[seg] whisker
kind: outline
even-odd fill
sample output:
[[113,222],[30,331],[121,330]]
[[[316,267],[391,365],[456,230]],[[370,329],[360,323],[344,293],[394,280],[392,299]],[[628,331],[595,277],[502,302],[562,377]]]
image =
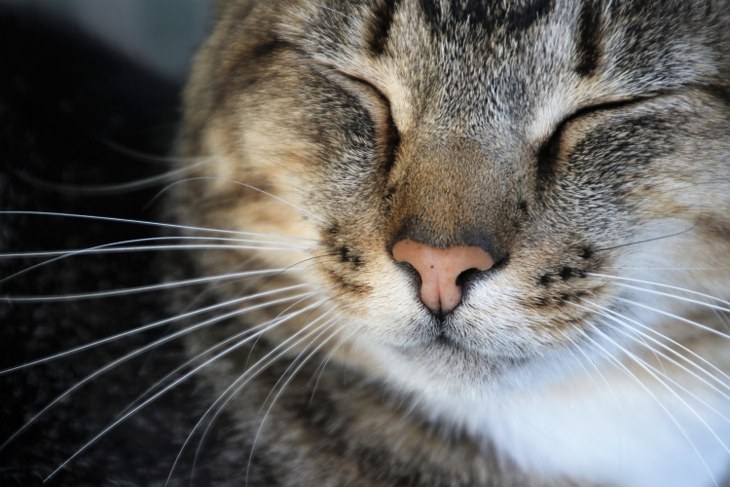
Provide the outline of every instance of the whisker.
[[131,181],[121,183],[97,185],[83,185],[59,183],[43,180],[27,174],[18,173],[20,178],[32,184],[42,188],[58,192],[72,192],[76,194],[108,194],[129,192],[160,185],[178,176],[186,174],[198,167],[209,162],[213,159],[204,159],[184,167],[172,170],[156,175]]
[[67,357],[88,350],[95,348],[114,341],[167,325],[167,324],[221,308],[251,300],[302,288],[307,284],[298,284],[282,288],[268,291],[259,292],[255,294],[233,299],[170,317],[123,332],[94,341],[65,351],[50,355],[14,366],[6,369],[0,370],[0,376],[5,375],[55,360]]
[[[172,241],[178,240],[189,241],[241,241],[238,243],[248,243],[247,239],[228,239],[217,237],[198,237],[176,236],[171,236],[167,237],[150,237],[111,242],[106,243],[79,249],[60,251],[60,255],[27,267],[5,277],[0,279],[0,285],[34,270],[64,259],[74,257],[79,255],[92,254],[99,250],[110,248],[116,248],[117,246],[137,244],[149,242]],[[1,254],[0,258],[5,257],[33,257],[35,254],[40,256],[44,252],[28,252],[24,253]]]
[[[266,405],[272,392],[274,391],[281,380],[286,377],[278,391],[273,397],[265,411],[252,441],[246,469],[246,483],[247,485],[254,453],[256,446],[264,425],[278,399],[297,374],[304,366],[324,345],[341,332],[341,329],[337,327],[339,322],[335,321],[327,326],[322,328],[319,334],[313,338],[312,343],[316,340],[323,334],[331,328],[335,328],[334,332],[332,333],[308,353],[288,376],[286,375],[290,368],[298,361],[301,354],[294,359],[274,385],[264,401],[262,407]],[[300,353],[305,353],[305,349]]]
[[166,155],[158,155],[140,151],[130,148],[108,138],[103,137],[99,140],[111,149],[117,152],[127,156],[140,162],[151,162],[169,166],[173,164],[184,163],[195,163],[201,160],[212,160],[213,156],[197,156],[189,157]]
[[219,237],[187,236],[167,236],[163,237],[152,237],[126,240],[106,243],[85,248],[14,252],[0,253],[0,259],[26,258],[65,255],[73,256],[78,255],[102,253],[97,251],[113,252],[118,249],[127,250],[139,248],[143,249],[148,248],[157,248],[153,246],[123,247],[115,247],[118,246],[148,242],[173,241],[192,241],[220,243],[231,243],[255,246],[256,249],[260,248],[265,249],[269,246],[276,247],[286,247],[292,250],[303,250],[311,248],[308,246],[280,241]]
[[676,319],[685,323],[690,324],[710,333],[711,333],[726,339],[730,339],[730,335],[727,334],[708,326],[663,310],[646,305],[629,299],[616,296],[615,299],[661,314],[661,315]]
[[363,329],[365,325],[361,325],[351,331],[348,335],[342,336],[332,349],[323,359],[317,368],[314,373],[315,379],[312,388],[312,392],[310,395],[309,404],[313,401],[314,396],[325,368],[329,363],[339,349],[346,344],[349,340]]
[[[287,266],[287,270],[306,265],[313,263],[315,260],[331,256],[328,254],[323,254],[321,255],[316,255],[305,258],[289,266]],[[188,307],[192,307],[195,303],[208,293],[212,291],[213,287],[216,283],[212,283],[204,289],[193,299],[189,303]],[[247,266],[252,259],[248,259],[248,260],[242,263],[242,267]],[[285,309],[282,313],[286,312]],[[321,293],[322,289],[319,290]]]
[[[655,349],[645,342],[639,341],[632,335],[620,326],[616,326],[603,321],[603,323],[624,336],[641,345],[653,353],[657,354],[671,363],[680,368],[705,384],[721,395],[726,399],[730,399],[729,395],[724,393],[683,366],[664,353]],[[692,398],[722,419],[730,424],[730,418],[719,411],[713,406],[673,378],[665,371],[660,371],[645,360],[638,359],[645,365],[676,387],[680,389]],[[636,332],[629,327],[626,329]],[[619,320],[615,322],[622,324]]]
[[289,240],[317,240],[309,238],[284,236],[261,233],[213,228],[196,226],[184,225],[135,219],[128,219],[115,217],[59,212],[36,211],[24,210],[0,210],[0,215],[19,215],[38,216],[68,218],[130,224],[146,226],[212,233],[252,236],[262,236],[270,238],[277,238]]
[[585,352],[577,341],[564,330],[559,333],[572,345],[566,348],[580,365],[586,374],[594,384],[597,390],[600,390],[600,388],[593,378],[593,375],[588,371],[583,363],[573,350],[574,349],[578,351],[586,362],[591,366],[594,371],[599,377],[607,389],[611,391],[614,399],[621,409],[621,402],[619,401],[614,389],[605,377],[598,366],[595,363]]
[[648,373],[685,407],[688,411],[700,421],[705,428],[715,439],[722,447],[726,452],[730,454],[730,450],[714,430],[698,412],[693,408],[673,389],[667,385],[665,381],[649,368],[643,360],[624,347],[604,333],[597,327],[593,326],[594,330],[604,338],[609,341],[631,359],[635,363]]
[[238,272],[198,278],[189,279],[143,286],[124,288],[120,289],[74,294],[35,296],[25,296],[21,295],[15,296],[10,295],[0,296],[0,300],[15,303],[27,303],[73,301],[121,296],[191,286],[204,283],[215,282],[237,279],[244,277],[263,276],[288,272],[296,272],[302,269],[278,268],[276,269],[269,269]]
[[[629,369],[621,361],[616,358],[599,343],[583,330],[577,330],[590,342],[604,354],[613,364],[619,368],[637,383],[662,410],[684,438],[704,467],[716,487],[720,487],[712,471],[696,445],[676,418],[651,390]],[[597,327],[593,324],[592,329],[600,332]],[[601,333],[604,337],[606,335]]]
[[[146,352],[177,338],[187,335],[195,331],[232,317],[243,315],[251,311],[291,301],[305,295],[305,294],[280,299],[254,305],[217,316],[200,322],[161,338],[134,350],[116,359],[86,376],[52,400],[38,412],[31,417],[28,421],[0,445],[0,451],[26,430],[40,417],[54,406],[84,385],[112,369]],[[313,292],[309,295],[317,294]]]
[[[311,212],[294,204],[279,196],[252,185],[236,180],[228,180],[229,183],[255,191],[265,195],[276,201],[285,205],[295,210],[299,213],[321,223],[327,223],[323,219]],[[165,193],[177,185],[193,181],[202,180],[216,180],[219,178],[212,176],[198,176],[194,177],[188,177],[171,183],[161,190],[151,199],[150,203],[160,198]]]
[[[629,424],[627,420],[628,416],[624,407],[625,397],[620,398],[614,386],[610,383],[594,360],[584,351],[580,343],[573,337],[565,331],[560,332],[573,347],[566,348],[575,355],[571,348],[577,350],[598,376],[601,381],[610,394],[619,411],[619,414],[625,424]],[[623,435],[618,434],[616,437],[619,443],[622,445],[619,451],[623,453],[625,450],[625,439]],[[583,369],[599,391],[601,390],[599,386],[592,377],[588,370],[587,371],[579,360]]]
[[[110,431],[167,392],[194,375],[201,370],[222,357],[236,350],[244,345],[251,339],[272,329],[281,323],[271,324],[271,325],[240,341],[225,349],[203,363],[199,365],[173,382],[121,417],[114,421],[100,432],[89,440],[58,466],[55,470],[45,477],[44,482],[51,480],[54,477],[70,463]],[[303,312],[309,309],[319,306],[327,300],[322,300],[301,310]]]
[[[290,342],[300,335],[314,326],[334,310],[328,310],[284,340],[249,367],[244,370],[236,379],[223,390],[212,404],[204,411],[183,442],[171,467],[166,481],[163,487],[169,483],[185,449],[208,416],[215,411],[202,434],[195,452],[192,468],[194,470],[197,464],[201,447],[208,435],[210,430],[220,414],[239,391],[275,362],[280,359],[321,328],[316,327],[286,347]],[[332,319],[320,326],[325,326],[334,320]],[[327,300],[322,300],[319,304],[323,304]]]
[[[605,313],[603,316],[610,319],[621,326],[615,326],[603,320],[603,323],[652,352],[660,363],[658,356],[663,358],[701,382],[728,400],[730,400],[730,395],[718,389],[715,385],[710,383],[660,350],[655,349],[645,342],[637,340],[635,336],[631,335],[629,331],[640,335],[682,358],[680,354],[653,338],[631,327],[626,323]],[[721,417],[721,418],[730,423],[730,419],[718,411],[712,406],[692,392],[668,376],[667,372],[660,372],[645,361],[638,358],[644,364],[662,375],[668,380],[682,389],[694,399]],[[694,362],[689,361],[690,364],[705,372],[702,368],[697,366]],[[729,385],[720,382],[726,389]]]
[[696,304],[716,310],[726,312],[730,312],[730,308],[709,303],[661,291],[646,288],[622,283],[615,283],[614,285],[625,288],[637,290],[651,294],[665,296],[685,302]]
[[[276,251],[285,251],[290,252],[296,250],[305,250],[307,249],[290,246],[286,247],[278,247],[257,245],[215,244],[203,245],[205,244],[176,244],[174,245],[158,245],[118,247],[78,252],[74,255],[93,255],[127,253],[154,252],[161,251],[190,250],[253,250]],[[43,257],[64,255],[68,255],[68,251],[64,250],[54,250],[52,251],[25,252],[0,254],[0,259]]]
[[[149,387],[139,396],[121,411],[120,415],[124,414],[147,396],[153,391],[183,370],[192,364],[200,360],[204,357],[213,353],[217,350],[249,333],[248,328],[240,332],[235,334],[223,340],[212,346],[188,360],[168,373]],[[305,295],[289,305],[276,316],[267,322],[272,322],[283,316],[290,318],[297,315],[289,314],[291,309],[310,297],[310,295]]]
[[695,229],[696,225],[692,225],[692,226],[684,230],[663,235],[657,237],[653,237],[637,241],[629,242],[616,245],[609,247],[595,249],[595,251],[605,251],[637,245],[661,240],[683,235]]
[[665,266],[661,267],[655,266],[635,266],[633,265],[629,267],[625,266],[612,266],[604,267],[605,269],[630,270],[640,270],[663,271],[710,271],[725,270],[730,269],[729,267],[718,266],[708,267],[680,267],[676,266],[670,267]]
[[[702,356],[688,347],[656,330],[633,319],[623,314],[588,300],[582,299],[585,302],[608,313],[626,321],[627,325],[630,323],[657,336],[661,339],[666,341],[682,350],[711,368],[725,378],[730,380],[730,375]],[[679,357],[695,367],[720,384],[728,388],[727,384],[713,374],[678,352],[663,344],[666,347]]]
[[[681,287],[653,281],[629,278],[598,273],[585,273],[589,275],[617,280],[636,282],[680,291],[690,294],[714,300],[730,306],[730,301],[725,300],[715,296]],[[624,287],[631,288],[656,294],[676,298],[685,301],[706,306],[723,311],[730,312],[730,308],[717,306],[704,302],[672,294],[664,293],[646,288],[624,284],[616,284]]]
[[328,223],[318,216],[311,212],[294,204],[279,196],[247,183],[241,182],[242,181],[233,180],[232,183],[239,186],[258,192],[267,196],[293,209],[297,210],[300,214],[308,216],[314,220],[323,223]]

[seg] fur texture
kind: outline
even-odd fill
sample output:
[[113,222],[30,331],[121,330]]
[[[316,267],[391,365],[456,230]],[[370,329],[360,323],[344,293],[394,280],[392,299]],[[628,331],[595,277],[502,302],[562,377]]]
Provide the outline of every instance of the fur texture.
[[[213,162],[195,171],[196,180],[176,186],[168,208],[182,223],[271,233],[314,242],[307,252],[202,253],[195,256],[200,270],[302,268],[284,281],[320,291],[344,341],[330,340],[319,349],[333,356],[310,402],[309,374],[300,371],[281,392],[262,425],[255,413],[280,373],[267,372],[230,403],[246,437],[258,437],[255,453],[266,459],[277,483],[288,485],[558,485],[560,480],[613,485],[712,485],[726,470],[730,427],[721,416],[728,411],[727,393],[698,381],[682,360],[708,360],[721,376],[730,370],[723,321],[710,307],[699,305],[682,288],[713,296],[711,304],[727,307],[730,216],[728,110],[728,6],[726,2],[519,2],[407,1],[337,2],[323,1],[222,2],[218,24],[198,57],[186,95],[185,121],[180,140],[181,154],[210,156]],[[492,270],[466,276],[462,306],[444,318],[434,317],[418,300],[416,275],[390,256],[392,245],[404,237],[438,247],[478,244],[499,262]],[[210,377],[222,392],[241,367],[233,356],[210,367]],[[266,338],[272,347],[309,323],[310,316],[289,320]],[[231,324],[230,333],[276,315],[270,313]],[[221,297],[234,297],[241,291],[234,285],[216,288]],[[195,352],[214,343],[196,338],[190,346]],[[262,280],[257,289],[272,289],[282,281]]]

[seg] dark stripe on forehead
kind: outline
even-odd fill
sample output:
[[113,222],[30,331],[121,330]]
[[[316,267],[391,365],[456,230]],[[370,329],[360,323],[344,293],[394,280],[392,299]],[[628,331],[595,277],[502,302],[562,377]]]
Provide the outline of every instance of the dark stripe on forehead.
[[420,0],[420,5],[426,19],[432,27],[437,27],[442,24],[441,9],[440,4],[438,4],[438,0]]
[[521,31],[529,28],[537,21],[544,16],[549,14],[553,8],[553,0],[539,0],[522,8],[512,9],[509,12],[506,24],[508,29],[512,31],[517,30]]
[[519,33],[528,29],[543,17],[551,12],[553,7],[553,0],[535,0],[517,5],[513,4],[505,6],[504,4],[485,0],[445,0],[449,5],[449,19],[445,18],[443,6],[443,2],[436,0],[420,0],[420,4],[427,20],[435,31],[445,32],[450,24],[458,25],[466,23],[475,27],[480,27],[489,32],[499,30],[507,34],[514,33]]
[[373,13],[373,19],[367,42],[369,50],[375,55],[379,55],[384,52],[387,44],[393,18],[402,0],[381,0]]
[[597,68],[600,60],[600,54],[601,23],[600,12],[601,6],[599,0],[584,0],[581,6],[578,22],[578,27],[576,39],[576,53],[577,57],[576,72],[582,76],[589,76],[593,74]]

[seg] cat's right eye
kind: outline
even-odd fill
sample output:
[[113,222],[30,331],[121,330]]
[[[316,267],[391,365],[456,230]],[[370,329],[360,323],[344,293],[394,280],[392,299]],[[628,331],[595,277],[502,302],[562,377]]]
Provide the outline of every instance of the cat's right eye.
[[376,145],[382,167],[385,173],[389,173],[395,162],[398,148],[400,144],[400,135],[392,113],[391,102],[385,94],[370,82],[339,71],[329,71],[328,76],[349,92],[358,97],[363,105],[368,111],[373,122],[376,135]]

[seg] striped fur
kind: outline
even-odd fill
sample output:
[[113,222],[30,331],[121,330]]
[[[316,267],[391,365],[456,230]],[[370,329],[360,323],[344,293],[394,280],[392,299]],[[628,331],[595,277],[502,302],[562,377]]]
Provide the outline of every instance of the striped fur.
[[[187,90],[179,153],[186,156],[211,156],[216,163],[193,169],[195,178],[171,189],[168,206],[180,223],[267,232],[317,241],[311,253],[203,252],[194,255],[201,274],[234,268],[309,265],[291,281],[323,292],[346,340],[340,348],[330,341],[287,385],[262,424],[260,407],[286,367],[270,368],[227,405],[238,424],[240,441],[230,444],[231,455],[247,455],[256,439],[249,485],[475,486],[650,485],[710,486],[722,479],[730,456],[706,429],[730,443],[730,425],[700,406],[695,416],[667,390],[629,352],[726,414],[730,401],[621,331],[632,319],[692,350],[724,373],[730,373],[729,343],[708,330],[722,330],[723,317],[702,305],[659,293],[697,296],[655,286],[652,294],[626,286],[650,280],[715,296],[718,305],[730,299],[730,105],[730,6],[726,1],[402,0],[343,1],[327,0],[220,1],[217,24],[197,57]],[[489,250],[500,265],[464,283],[464,304],[442,321],[430,315],[418,301],[414,274],[390,258],[391,245],[404,237],[438,246],[479,245]],[[244,369],[248,352],[217,362],[206,378],[221,392]],[[271,334],[251,353],[258,357],[309,323],[304,317]],[[275,316],[279,310],[226,325],[231,334]],[[189,342],[191,354],[212,345],[220,334]],[[221,300],[237,296],[237,287],[222,285],[214,289]],[[609,391],[618,396],[631,420],[621,420]],[[704,330],[647,307],[703,323]],[[687,435],[673,425],[664,410],[677,416]],[[627,451],[612,441],[614,433],[632,446]],[[316,366],[330,354],[332,358],[322,372]],[[282,285],[262,280],[259,290]],[[274,199],[239,183],[265,189]]]

